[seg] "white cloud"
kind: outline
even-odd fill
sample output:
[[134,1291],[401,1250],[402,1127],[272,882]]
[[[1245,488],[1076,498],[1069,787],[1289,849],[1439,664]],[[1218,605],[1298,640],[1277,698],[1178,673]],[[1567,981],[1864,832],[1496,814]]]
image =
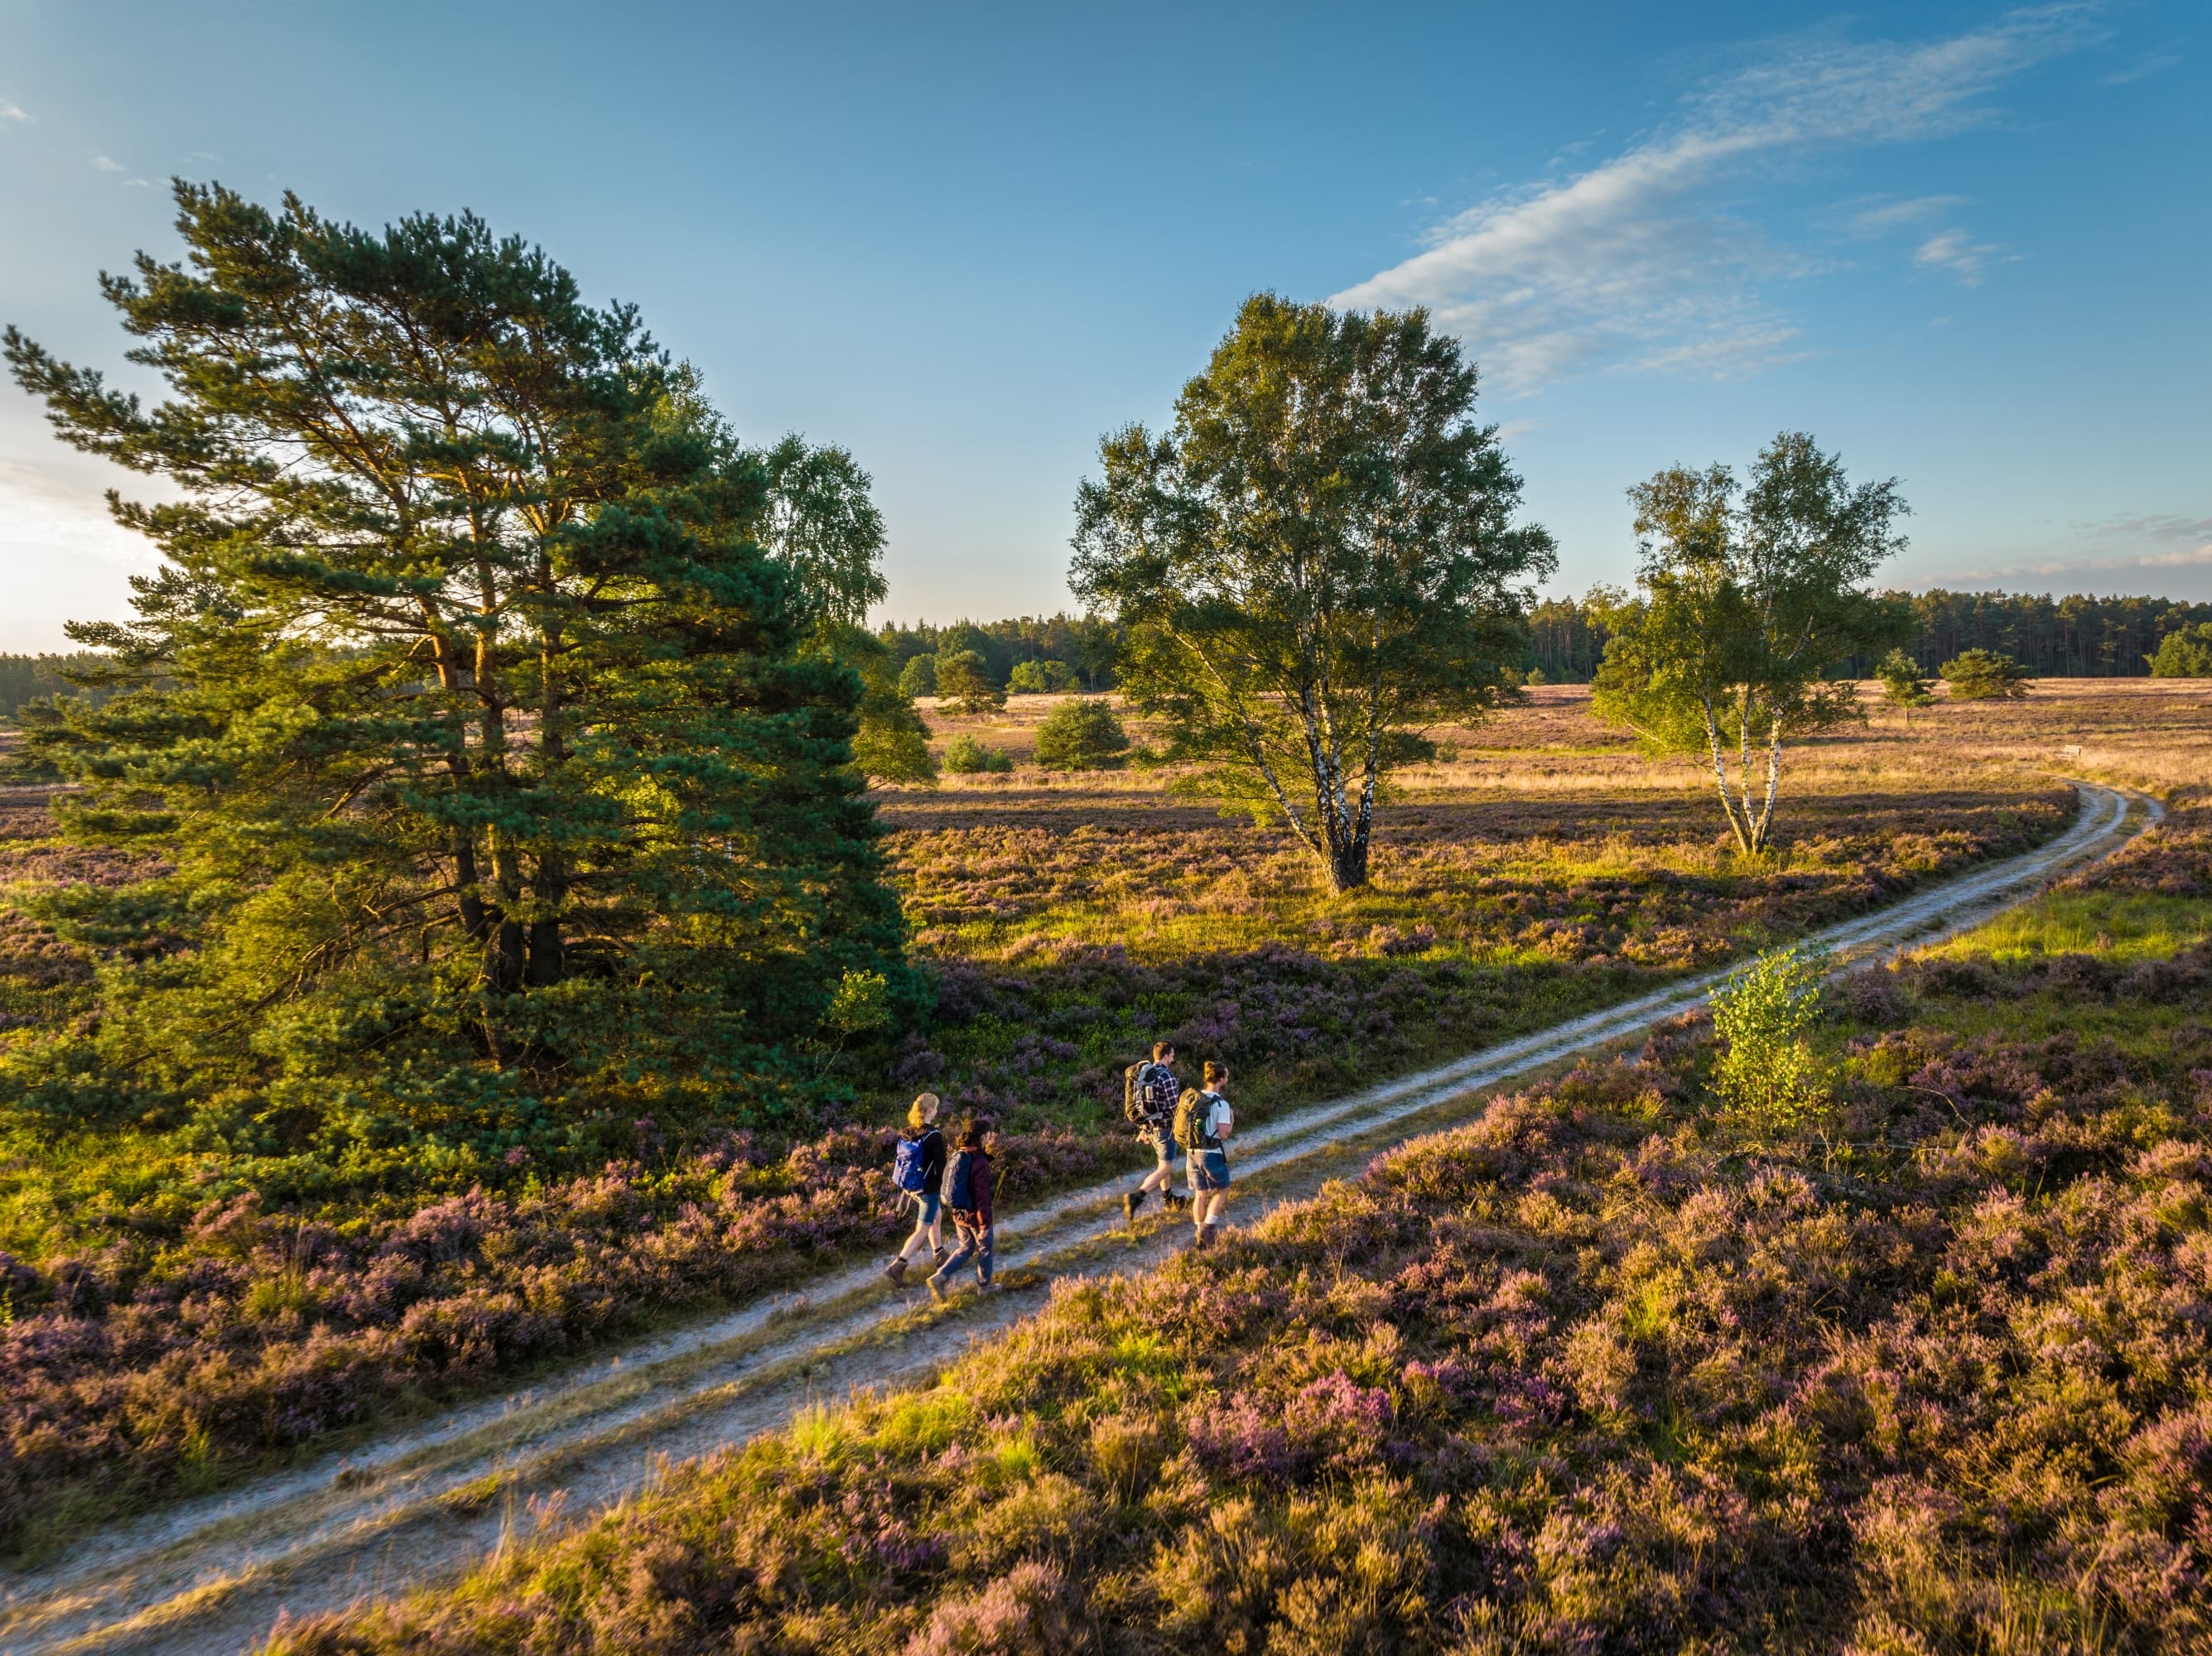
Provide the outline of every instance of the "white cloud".
[[1923,139],[1963,130],[1991,118],[1985,95],[2031,65],[2069,49],[2082,38],[2081,8],[2059,5],[2014,12],[1984,29],[1920,45],[1799,37],[1768,60],[1734,73],[1691,96],[1671,121],[1582,173],[1499,193],[1438,227],[1425,252],[1332,296],[1339,306],[1428,305],[1442,325],[1468,339],[1491,380],[1509,391],[1525,390],[1565,372],[1596,367],[1717,375],[1749,371],[1795,355],[1796,325],[1761,294],[1759,279],[1800,275],[1814,267],[1724,215],[1710,198],[1721,184],[1825,151]]
[[1968,203],[1966,197],[1949,195],[1936,195],[1896,201],[1879,202],[1852,212],[1845,221],[1847,229],[1855,235],[1872,239],[1943,214]]
[[2093,523],[2076,523],[2073,546],[2016,557],[1977,567],[1916,578],[1905,584],[1917,589],[2008,579],[2064,578],[2091,584],[2101,578],[2130,573],[2212,572],[2212,517],[2191,517],[2175,514],[2125,514]]
[[2162,52],[2145,56],[2126,68],[2111,72],[2098,77],[2097,84],[2101,87],[2112,88],[2127,85],[2148,77],[2179,64],[2181,59],[2178,53]]
[[0,99],[0,120],[28,123],[33,118],[18,105],[9,100]]
[[2018,256],[2008,254],[1999,244],[1974,242],[1967,232],[1952,227],[1928,238],[1913,252],[1912,263],[1917,268],[1947,270],[1966,286],[1978,286],[1987,268],[1991,263],[2014,262]]
[[91,163],[94,167],[103,172],[120,172],[125,170],[123,164],[104,155],[94,155],[91,159]]

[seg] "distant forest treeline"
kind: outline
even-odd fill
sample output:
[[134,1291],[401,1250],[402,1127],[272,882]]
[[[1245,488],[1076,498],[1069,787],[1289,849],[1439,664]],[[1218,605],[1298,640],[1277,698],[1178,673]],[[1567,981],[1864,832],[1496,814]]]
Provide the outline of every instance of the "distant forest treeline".
[[[2006,653],[2040,677],[2147,676],[2149,658],[2167,633],[2212,621],[2212,604],[2191,604],[2162,597],[2033,595],[1936,589],[1919,593],[1893,592],[1890,596],[1911,610],[1915,634],[1905,648],[1929,676],[1965,650],[1978,648]],[[1553,682],[1588,682],[1603,651],[1608,635],[1593,615],[1591,599],[1547,598],[1533,610],[1525,665]],[[1844,670],[1858,677],[1871,676],[1873,662],[1852,660]]]
[[[2145,676],[2149,657],[2167,633],[2212,621],[2212,603],[2194,604],[2154,597],[2041,596],[1940,590],[1892,595],[1911,610],[1916,635],[1906,648],[1929,675],[1966,649],[2000,651],[2020,661],[2037,677]],[[1060,660],[1073,669],[1086,690],[1112,687],[1115,629],[1105,622],[1061,615],[995,622],[886,627],[879,633],[901,667],[915,655],[974,650],[983,657],[994,680],[1002,684],[1015,664],[1028,660]],[[1609,635],[1593,614],[1592,597],[1547,597],[1532,610],[1522,666],[1553,682],[1583,682],[1591,677]],[[1844,670],[1862,677],[1872,675],[1873,662],[1851,662]]]
[[88,652],[67,654],[0,654],[0,718],[13,719],[23,702],[57,695],[90,695],[95,702],[106,700],[106,692],[89,692],[66,683],[61,672],[76,661],[92,662],[100,658]]
[[[1912,610],[1917,632],[1907,649],[1927,674],[1968,648],[1998,650],[2021,662],[2033,676],[2051,677],[2144,676],[2161,639],[2170,632],[2212,622],[2212,604],[2148,597],[2044,596],[1939,590],[1895,596]],[[1111,689],[1117,630],[1109,622],[1062,614],[1048,618],[1026,616],[994,622],[884,626],[878,634],[891,650],[896,669],[916,656],[973,650],[982,657],[994,682],[1003,685],[1017,664],[1052,659],[1066,664],[1085,691]],[[1608,636],[1593,615],[1591,598],[1545,598],[1532,610],[1523,667],[1555,683],[1589,681]],[[72,655],[0,655],[0,718],[13,718],[22,702],[40,696],[77,693],[60,677]],[[1861,676],[1871,675],[1872,662],[1852,662],[1845,669]]]

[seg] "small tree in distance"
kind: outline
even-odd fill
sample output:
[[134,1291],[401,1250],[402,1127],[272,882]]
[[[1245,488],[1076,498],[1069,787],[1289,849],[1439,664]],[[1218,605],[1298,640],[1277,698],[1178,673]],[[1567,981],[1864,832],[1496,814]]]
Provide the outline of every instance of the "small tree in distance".
[[2145,658],[2154,677],[2212,677],[2212,622],[2189,628],[2179,628],[2161,637],[2156,652]]
[[1757,457],[1738,505],[1738,482],[1728,467],[1671,468],[1630,490],[1643,558],[1638,595],[1601,617],[1612,634],[1596,675],[1592,711],[1636,732],[1654,752],[1700,752],[1709,757],[1721,804],[1740,851],[1754,855],[1770,844],[1779,795],[1785,740],[1863,717],[1854,686],[1828,677],[1842,662],[1896,641],[1908,623],[1901,611],[1863,590],[1875,569],[1906,543],[1890,526],[1906,510],[1894,481],[1850,487],[1838,458],[1821,452],[1808,434],[1783,432]]
[[1066,663],[1056,658],[1018,662],[1010,670],[1006,688],[1013,694],[1053,694],[1066,692],[1076,688],[1076,676]]
[[925,653],[910,658],[901,670],[898,683],[901,692],[909,697],[937,695],[936,658],[933,653]]
[[936,666],[937,694],[943,699],[955,703],[962,712],[973,714],[1004,709],[1006,693],[992,682],[984,658],[977,652],[967,650],[938,657]]
[[2022,699],[2033,682],[2023,665],[2008,655],[1979,648],[1968,650],[1942,664],[1941,674],[1948,687],[1951,699],[1958,701]]
[[1071,697],[1057,705],[1039,728],[1036,750],[1037,763],[1047,767],[1071,769],[1103,769],[1119,765],[1130,745],[1127,735],[1107,701],[1102,698]]
[[1424,725],[1475,719],[1498,701],[1522,652],[1523,582],[1548,573],[1556,561],[1546,531],[1512,522],[1521,491],[1490,428],[1471,420],[1477,377],[1454,340],[1432,331],[1425,312],[1341,313],[1261,294],[1249,300],[1204,373],[1185,384],[1166,434],[1130,426],[1102,443],[1103,480],[1081,485],[1072,583],[1085,602],[1127,628],[1116,675],[1131,703],[1161,724],[1168,756],[1200,767],[1193,784],[1257,816],[1285,821],[1340,893],[1365,884],[1377,789],[1394,767],[1429,754]]
[[1908,730],[1911,711],[1930,705],[1935,698],[1916,661],[1901,648],[1892,650],[1875,668],[1875,676],[1883,685],[1887,703],[1900,709]]

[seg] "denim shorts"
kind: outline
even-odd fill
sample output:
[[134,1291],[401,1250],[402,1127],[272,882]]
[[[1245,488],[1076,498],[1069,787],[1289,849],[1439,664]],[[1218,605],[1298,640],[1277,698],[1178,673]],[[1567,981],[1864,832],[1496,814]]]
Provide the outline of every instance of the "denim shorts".
[[919,1223],[924,1225],[934,1222],[939,1218],[942,1192],[932,1191],[919,1192],[906,1192],[909,1198],[917,1204],[920,1210]]
[[1228,1190],[1231,1182],[1225,1150],[1218,1148],[1192,1153],[1191,1180],[1193,1188],[1201,1192]]
[[1176,1142],[1170,1131],[1164,1126],[1146,1128],[1145,1135],[1155,1147],[1158,1165],[1163,1168],[1172,1168],[1181,1153],[1181,1148]]

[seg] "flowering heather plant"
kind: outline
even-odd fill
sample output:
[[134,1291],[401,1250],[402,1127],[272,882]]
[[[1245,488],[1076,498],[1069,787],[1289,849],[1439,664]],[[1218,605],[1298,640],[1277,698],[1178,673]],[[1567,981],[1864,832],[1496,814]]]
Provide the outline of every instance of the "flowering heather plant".
[[[681,1309],[736,1301],[815,1270],[845,1250],[889,1240],[911,1221],[886,1184],[893,1130],[844,1127],[765,1162],[741,1134],[656,1174],[632,1161],[514,1196],[476,1189],[391,1218],[330,1225],[264,1210],[253,1193],[208,1204],[174,1247],[149,1251],[122,1244],[30,1265],[0,1253],[0,1291],[11,1314],[0,1331],[0,1533],[20,1547],[65,1502],[94,1510],[269,1459],[326,1434],[452,1395],[503,1371],[583,1350]],[[1003,1193],[1024,1194],[1101,1174],[1115,1148],[1060,1131],[1002,1136]]]
[[2178,1651],[2212,1647],[2212,1037],[2190,1002],[2132,999],[2115,974],[2094,1004],[2056,961],[1986,966],[1986,985],[1901,972],[1882,1025],[1838,1024],[1840,1131],[1874,1159],[1838,1165],[1836,1143],[1747,1147],[1697,1107],[1709,1034],[1693,1019],[1658,1032],[1643,1052],[1492,1102],[1473,1125],[1412,1143],[1209,1249],[1129,1278],[1062,1283],[1047,1308],[923,1391],[864,1400],[705,1461],[576,1534],[505,1554],[459,1588],[281,1628],[272,1648],[289,1656],[604,1647],[653,1653],[817,1647],[929,1650],[1200,1647],[1252,1651]]

